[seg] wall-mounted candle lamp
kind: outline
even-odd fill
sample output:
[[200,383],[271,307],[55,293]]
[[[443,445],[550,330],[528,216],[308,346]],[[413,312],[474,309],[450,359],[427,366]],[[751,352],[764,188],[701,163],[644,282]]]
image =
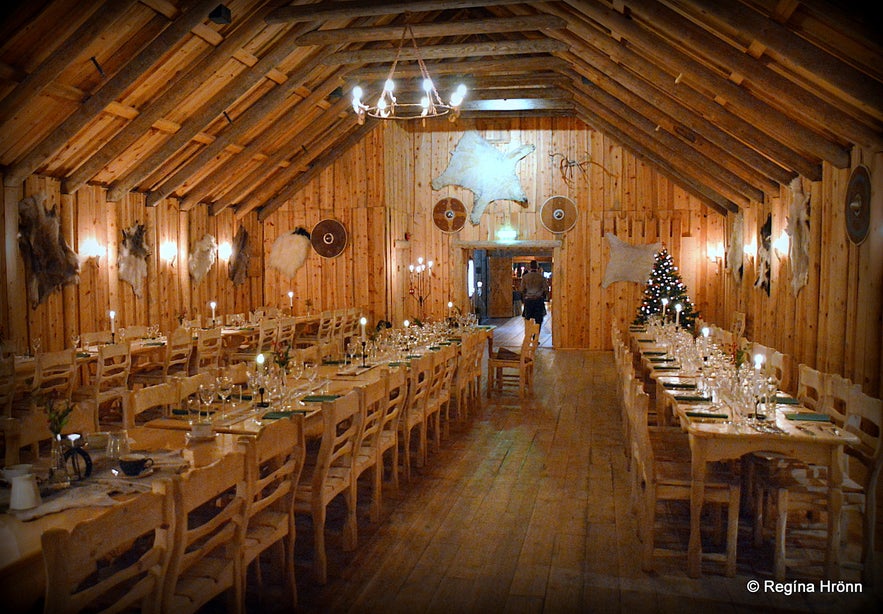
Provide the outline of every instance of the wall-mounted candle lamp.
[[174,265],[178,254],[178,247],[176,243],[171,241],[167,241],[162,243],[159,250],[160,258],[170,265]]
[[232,246],[229,242],[225,242],[218,245],[217,252],[218,258],[226,262],[229,261],[232,256]]
[[790,239],[786,232],[783,230],[779,236],[771,245],[780,259],[788,255],[790,242]]
[[80,250],[78,255],[81,263],[92,260],[97,267],[98,265],[98,261],[107,254],[107,248],[99,243],[96,238],[90,237],[83,240],[80,245]]

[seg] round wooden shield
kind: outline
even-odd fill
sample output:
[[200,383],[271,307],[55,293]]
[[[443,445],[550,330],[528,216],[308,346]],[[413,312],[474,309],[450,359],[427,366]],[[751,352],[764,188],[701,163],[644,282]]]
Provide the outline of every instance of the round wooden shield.
[[870,217],[871,184],[869,172],[867,166],[861,165],[853,170],[848,184],[845,202],[845,221],[847,233],[851,241],[856,244],[862,243],[869,233]]
[[562,196],[552,196],[545,201],[541,208],[541,222],[545,228],[554,233],[562,233],[569,230],[575,225],[577,218],[577,209],[575,203],[569,198]]
[[343,224],[336,220],[332,219],[327,219],[319,221],[311,232],[310,237],[311,242],[314,249],[319,255],[325,258],[334,258],[341,254],[347,244],[347,233]]
[[462,202],[455,198],[448,197],[438,201],[434,207],[433,212],[433,220],[436,226],[442,231],[448,233],[456,232],[462,229],[466,220],[466,209]]

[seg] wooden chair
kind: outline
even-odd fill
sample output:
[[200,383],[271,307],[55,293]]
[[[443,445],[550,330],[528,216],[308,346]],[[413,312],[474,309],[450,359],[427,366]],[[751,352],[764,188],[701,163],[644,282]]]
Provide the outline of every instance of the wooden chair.
[[418,428],[418,463],[422,465],[426,462],[427,454],[427,433],[425,419],[425,405],[428,399],[429,389],[431,382],[431,370],[434,358],[428,354],[411,361],[409,373],[409,392],[408,401],[402,411],[402,417],[399,423],[400,427],[399,438],[402,450],[402,469],[406,481],[410,481],[411,459],[411,435],[414,429]]
[[[520,352],[516,353],[504,348],[499,348],[488,360],[488,395],[493,389],[501,393],[505,385],[516,385],[519,390],[519,395],[522,399],[528,394],[533,394],[534,370],[534,362],[535,352],[539,342],[539,326],[535,321],[524,319],[524,336]],[[507,374],[507,369],[515,372]]]
[[382,508],[382,472],[383,468],[380,450],[380,439],[386,417],[387,399],[386,378],[383,377],[357,388],[360,396],[362,431],[355,448],[352,470],[352,500],[358,504],[358,481],[360,476],[366,472],[370,472],[371,488],[370,518],[372,522],[379,522]]
[[113,336],[109,330],[105,331],[87,332],[81,334],[81,344],[83,348],[102,345],[111,344],[113,340]]
[[272,353],[276,344],[279,327],[279,321],[272,318],[264,318],[258,325],[257,335],[245,343],[234,349],[227,354],[227,360],[228,364],[233,364],[239,362],[253,362],[258,354],[263,354],[268,355]]
[[[640,506],[639,523],[639,535],[643,544],[642,567],[646,572],[652,570],[654,557],[658,554],[687,554],[676,550],[657,548],[656,543],[657,505],[663,501],[691,501],[691,467],[688,461],[666,460],[660,455],[662,446],[653,444],[646,418],[650,398],[637,382],[633,389],[634,394],[628,410],[633,462],[640,498],[644,504]],[[705,504],[718,504],[727,508],[726,550],[724,556],[714,553],[705,553],[707,559],[724,561],[726,575],[735,576],[740,492],[740,478],[725,470],[709,468],[705,483]],[[689,449],[685,455],[689,458]]]
[[746,321],[746,314],[743,312],[734,311],[730,331],[734,336],[736,338],[742,337],[745,333]]
[[126,343],[103,346],[99,348],[98,359],[95,376],[90,384],[84,385],[75,391],[72,398],[80,404],[88,407],[91,415],[93,431],[98,431],[102,408],[113,403],[124,404],[128,399],[129,390],[128,385],[128,380],[131,363],[130,346]]
[[128,400],[123,406],[123,426],[128,429],[136,427],[136,416],[150,410],[159,409],[162,415],[168,415],[178,404],[178,385],[170,382],[164,382],[150,386],[146,386],[130,392]]
[[167,571],[175,525],[174,503],[171,484],[168,480],[155,481],[151,491],[123,501],[101,513],[70,528],[53,528],[44,532],[41,537],[46,583],[44,612],[73,613],[84,611],[104,611],[113,612],[137,609],[143,612],[159,612],[162,583]]
[[432,365],[430,371],[430,382],[424,409],[424,428],[427,432],[427,442],[431,431],[434,448],[436,452],[440,449],[441,433],[442,389],[445,377],[446,361],[441,351],[429,352],[432,357]]
[[170,561],[163,588],[161,612],[196,612],[212,599],[230,590],[227,611],[242,612],[244,602],[242,547],[246,528],[249,492],[248,481],[253,472],[254,452],[250,441],[242,437],[234,451],[229,452],[210,465],[193,469],[173,483],[175,506],[175,531],[172,537]]
[[[249,502],[248,519],[243,548],[243,572],[246,576],[249,566],[254,563],[258,595],[262,596],[262,577],[260,561],[261,554],[276,544],[281,544],[278,568],[283,571],[284,585],[292,609],[297,606],[297,593],[294,564],[295,524],[293,500],[304,464],[305,454],[305,445],[302,415],[296,415],[288,419],[279,419],[264,425],[255,439],[256,462],[252,466],[252,473],[249,480]],[[245,576],[242,581],[247,585]]]
[[398,470],[399,455],[398,451],[399,431],[400,427],[399,423],[408,397],[408,380],[404,369],[396,368],[388,371],[386,375],[387,387],[386,405],[382,428],[380,433],[378,447],[378,466],[382,476],[385,464],[384,459],[386,452],[391,452],[391,459],[390,468],[393,485],[397,491],[399,487]]
[[168,337],[162,361],[145,363],[138,366],[136,371],[134,366],[130,378],[130,385],[137,384],[149,385],[165,382],[172,377],[183,377],[188,375],[190,357],[193,350],[192,336],[188,329],[180,327],[172,332]]
[[69,349],[55,352],[43,352],[36,358],[35,374],[30,395],[30,402],[39,402],[41,398],[52,397],[65,400],[71,400],[76,374],[75,354],[73,350]]
[[[144,325],[133,325],[120,329],[119,334],[120,337],[124,337],[127,341],[146,338],[149,334],[149,327]],[[123,338],[118,339],[123,342]],[[123,330],[125,334],[123,335]]]
[[819,409],[828,415],[838,427],[843,428],[846,422],[850,400],[855,393],[861,393],[861,386],[837,374],[824,374],[824,392],[821,405]]
[[439,353],[439,359],[444,365],[444,369],[440,386],[435,401],[440,407],[438,414],[441,424],[440,429],[443,437],[448,437],[450,432],[451,412],[452,401],[455,395],[455,391],[453,390],[454,378],[458,369],[460,358],[458,348],[452,345],[450,346],[443,346]]
[[801,363],[798,367],[798,383],[796,397],[804,406],[814,411],[822,411],[822,405],[824,401],[825,391],[825,383],[824,376],[821,372]]
[[357,541],[356,505],[351,487],[353,454],[361,429],[361,417],[359,393],[355,390],[333,401],[322,404],[323,431],[319,449],[314,465],[308,462],[295,494],[294,509],[296,514],[309,515],[312,520],[314,535],[314,573],[319,584],[327,583],[327,561],[325,541],[326,508],[331,501],[341,494],[345,494],[347,510],[343,536],[343,546],[345,550],[355,549]]
[[190,375],[194,375],[209,369],[214,374],[219,367],[222,350],[221,327],[207,329],[198,331],[196,346],[194,350],[196,354],[195,359],[190,361],[191,364]]
[[294,346],[294,341],[296,325],[296,317],[287,316],[279,319],[277,337],[277,342],[281,345],[286,345],[292,349]]

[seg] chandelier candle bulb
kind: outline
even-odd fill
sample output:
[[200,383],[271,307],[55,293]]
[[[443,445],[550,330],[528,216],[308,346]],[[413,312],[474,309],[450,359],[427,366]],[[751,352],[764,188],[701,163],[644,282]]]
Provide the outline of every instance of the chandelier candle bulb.
[[676,312],[676,327],[680,325],[680,315],[683,308],[683,307],[681,303],[676,303],[674,307]]
[[290,308],[293,308],[293,302],[294,292],[292,291],[288,291],[289,304]]
[[665,297],[664,296],[661,300],[662,306],[662,317],[664,321],[664,319],[666,314],[667,306],[669,302],[669,299]]
[[110,310],[109,313],[110,325],[110,329],[111,335],[115,335],[115,318],[116,314],[114,310]]
[[211,301],[210,304],[209,303],[212,313],[212,326],[216,325],[215,324],[216,314],[216,309],[217,305],[216,301]]

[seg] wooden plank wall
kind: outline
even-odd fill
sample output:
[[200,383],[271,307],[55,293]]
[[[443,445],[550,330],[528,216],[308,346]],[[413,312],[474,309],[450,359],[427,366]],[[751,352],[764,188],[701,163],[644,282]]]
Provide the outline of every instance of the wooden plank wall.
[[[873,154],[856,149],[853,153],[853,163],[851,169],[836,169],[825,163],[821,182],[804,182],[804,191],[810,195],[810,270],[808,282],[795,297],[790,286],[791,267],[788,257],[772,257],[771,296],[753,286],[756,274],[756,261],[747,257],[745,261],[745,277],[739,286],[728,274],[724,293],[723,320],[728,322],[733,310],[747,313],[746,332],[748,338],[777,349],[788,355],[792,382],[796,382],[798,364],[803,363],[825,372],[838,373],[862,385],[864,392],[879,397],[881,390],[881,378],[883,338],[883,237],[883,154]],[[844,217],[845,193],[851,172],[860,162],[868,166],[872,180],[871,227],[867,238],[859,245],[854,245],[846,234]],[[756,239],[758,226],[772,213],[774,239],[785,229],[790,196],[786,186],[775,200],[745,212],[744,230],[746,242]],[[732,230],[728,224],[727,237]]]
[[[705,257],[707,242],[723,242],[724,217],[709,209],[614,142],[575,119],[535,118],[506,121],[427,122],[427,127],[386,125],[387,147],[396,151],[396,156],[387,155],[385,162],[396,166],[387,173],[387,199],[391,216],[390,232],[393,240],[411,239],[397,253],[400,258],[410,258],[404,265],[420,256],[437,261],[433,288],[426,310],[437,317],[445,315],[449,299],[461,307],[468,307],[465,285],[466,269],[461,248],[453,246],[453,241],[493,241],[495,230],[510,217],[522,240],[563,239],[554,264],[553,344],[558,347],[610,348],[609,332],[613,317],[624,324],[634,318],[644,285],[620,281],[603,290],[600,286],[610,256],[605,233],[610,231],[631,244],[663,242],[695,286],[688,288],[699,309],[712,320],[718,316],[720,270]],[[521,144],[533,144],[537,148],[519,163],[516,170],[528,199],[526,208],[505,200],[490,204],[477,227],[468,222],[459,233],[443,233],[432,224],[432,206],[442,198],[453,195],[471,209],[472,192],[453,186],[434,191],[430,181],[443,172],[463,132],[473,128],[502,152]],[[568,195],[580,209],[576,226],[566,234],[556,235],[543,228],[539,215],[543,202],[552,195]],[[406,281],[396,288],[390,308],[396,321],[414,315],[417,303],[407,295]],[[561,155],[583,164],[563,176],[560,166]],[[400,154],[405,146],[411,155]]]

